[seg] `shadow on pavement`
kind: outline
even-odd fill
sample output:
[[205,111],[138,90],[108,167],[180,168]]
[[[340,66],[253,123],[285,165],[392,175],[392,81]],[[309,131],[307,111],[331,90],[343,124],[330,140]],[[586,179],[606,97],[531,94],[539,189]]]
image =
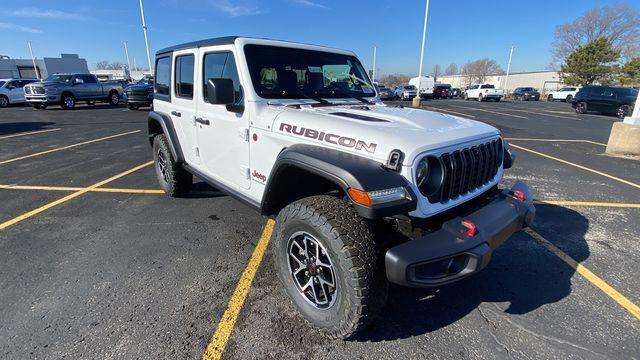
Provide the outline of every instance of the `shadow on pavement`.
[[9,123],[0,123],[0,135],[7,135],[25,132],[35,131],[40,130],[44,130],[46,126],[49,126],[55,124],[54,122],[13,122]]
[[[497,249],[489,266],[479,273],[459,282],[441,288],[429,289],[415,289],[396,286],[390,286],[387,304],[378,320],[366,331],[355,337],[354,341],[382,341],[406,338],[435,331],[459,320],[475,310],[480,304],[486,302],[509,303],[506,314],[525,314],[547,304],[556,302],[571,294],[571,279],[575,271],[525,233],[519,232]],[[588,220],[574,210],[552,205],[538,205],[538,215],[533,227],[546,238],[579,262],[588,258],[590,253],[584,236],[588,227]]]

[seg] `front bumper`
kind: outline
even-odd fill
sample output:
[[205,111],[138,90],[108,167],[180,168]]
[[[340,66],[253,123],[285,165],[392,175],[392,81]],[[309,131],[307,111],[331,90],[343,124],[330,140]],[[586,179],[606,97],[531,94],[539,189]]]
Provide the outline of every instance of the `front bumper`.
[[26,102],[30,103],[51,104],[56,104],[60,102],[60,95],[58,94],[39,94],[35,95],[25,95],[25,98]]
[[[530,225],[534,221],[536,211],[533,202],[533,196],[527,186],[521,182],[517,182],[512,188],[503,190],[484,206],[463,218],[457,217],[443,223],[441,229],[391,248],[386,252],[385,259],[386,274],[389,281],[400,285],[414,287],[434,287],[457,281],[481,270],[490,262],[492,252],[514,233]],[[469,221],[475,225],[476,232],[473,237],[467,233],[467,228],[462,225],[462,221]],[[524,195],[524,201],[520,201],[514,192],[519,191]]]

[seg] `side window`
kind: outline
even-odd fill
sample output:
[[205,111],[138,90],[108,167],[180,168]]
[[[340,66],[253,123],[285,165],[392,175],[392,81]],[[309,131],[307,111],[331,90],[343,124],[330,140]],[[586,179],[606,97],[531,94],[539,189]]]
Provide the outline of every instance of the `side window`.
[[82,78],[85,84],[97,83],[97,82],[93,76],[89,75],[82,75]]
[[242,103],[242,91],[233,53],[229,52],[220,52],[218,53],[211,53],[205,54],[203,64],[203,93],[204,101],[207,102],[207,80],[213,78],[222,78],[231,79],[233,82],[235,95],[235,104],[238,105]]
[[6,84],[6,88],[19,87],[18,81],[11,81]]
[[80,76],[76,76],[73,81],[74,84],[84,84],[84,79]]
[[606,87],[601,89],[603,90],[600,92],[600,96],[606,98],[616,97],[615,96],[613,89],[608,87]]
[[175,64],[175,92],[177,97],[192,99],[193,97],[194,73],[194,55],[184,55],[182,56],[177,56]]
[[171,57],[167,55],[167,57],[158,58],[156,61],[155,82],[155,90],[157,94],[162,95],[169,99],[170,91]]

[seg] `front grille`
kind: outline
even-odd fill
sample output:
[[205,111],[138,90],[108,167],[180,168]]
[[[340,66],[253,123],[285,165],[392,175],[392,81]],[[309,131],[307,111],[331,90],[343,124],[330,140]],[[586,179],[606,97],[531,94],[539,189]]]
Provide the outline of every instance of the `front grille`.
[[25,93],[28,94],[45,94],[45,91],[43,87],[25,87]]
[[434,194],[428,197],[431,202],[439,202],[444,203],[450,200],[455,199],[483,186],[495,177],[502,163],[503,157],[502,141],[499,139],[495,140],[460,150],[442,154],[439,158],[443,168],[443,180],[439,190]]

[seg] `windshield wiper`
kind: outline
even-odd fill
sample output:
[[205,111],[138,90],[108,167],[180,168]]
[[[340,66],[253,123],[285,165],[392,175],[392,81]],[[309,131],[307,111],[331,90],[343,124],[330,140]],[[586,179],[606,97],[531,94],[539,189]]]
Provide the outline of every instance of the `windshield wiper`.
[[373,102],[362,97],[356,95],[350,94],[338,89],[332,89],[328,90],[341,95],[347,97],[355,99],[362,102],[366,104],[375,104],[375,102]]
[[294,93],[305,98],[313,100],[318,102],[323,105],[330,104],[330,102],[321,98],[321,97],[316,96],[312,96],[303,92],[302,90],[296,89]]

